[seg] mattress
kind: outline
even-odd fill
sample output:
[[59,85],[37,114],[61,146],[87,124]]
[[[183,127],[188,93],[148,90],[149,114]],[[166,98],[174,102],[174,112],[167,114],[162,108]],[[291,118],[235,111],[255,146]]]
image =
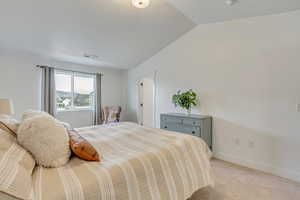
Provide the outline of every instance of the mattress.
[[205,142],[200,138],[178,133],[163,130],[144,127],[133,123],[119,123],[109,125],[89,127],[77,129],[77,131],[93,145],[100,153],[102,157],[102,162],[89,162],[73,157],[68,164],[60,168],[47,169],[42,167],[36,167],[33,174],[33,188],[36,200],[186,200],[196,191],[203,187],[210,186],[214,184],[211,171],[210,162],[211,153]]

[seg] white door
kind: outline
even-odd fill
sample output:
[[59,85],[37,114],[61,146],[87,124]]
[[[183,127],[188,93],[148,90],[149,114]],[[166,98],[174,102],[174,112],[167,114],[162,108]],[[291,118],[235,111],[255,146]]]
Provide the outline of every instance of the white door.
[[139,84],[139,122],[140,124],[145,126],[154,127],[154,95],[155,93],[154,80],[149,78],[143,78]]

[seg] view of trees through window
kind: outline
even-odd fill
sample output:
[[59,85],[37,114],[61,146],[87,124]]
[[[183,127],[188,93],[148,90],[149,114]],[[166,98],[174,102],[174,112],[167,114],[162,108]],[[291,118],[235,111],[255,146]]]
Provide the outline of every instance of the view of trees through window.
[[56,95],[56,106],[58,111],[70,110],[85,109],[93,109],[94,102],[95,84],[95,76],[87,74],[79,73],[64,71],[56,71],[55,75]]

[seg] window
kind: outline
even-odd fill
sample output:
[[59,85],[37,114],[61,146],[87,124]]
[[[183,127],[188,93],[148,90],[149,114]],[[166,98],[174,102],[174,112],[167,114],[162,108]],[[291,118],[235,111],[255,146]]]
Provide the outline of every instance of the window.
[[55,74],[56,96],[56,105],[57,111],[80,110],[92,110],[94,106],[95,82],[95,76],[87,74],[65,71],[56,70]]

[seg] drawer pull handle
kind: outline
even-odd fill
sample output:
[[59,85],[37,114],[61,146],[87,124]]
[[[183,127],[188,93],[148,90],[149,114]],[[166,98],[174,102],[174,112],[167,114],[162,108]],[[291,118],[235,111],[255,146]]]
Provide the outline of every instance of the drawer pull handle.
[[166,128],[167,128],[167,126],[163,127]]
[[192,131],[192,134],[195,134],[195,131]]

